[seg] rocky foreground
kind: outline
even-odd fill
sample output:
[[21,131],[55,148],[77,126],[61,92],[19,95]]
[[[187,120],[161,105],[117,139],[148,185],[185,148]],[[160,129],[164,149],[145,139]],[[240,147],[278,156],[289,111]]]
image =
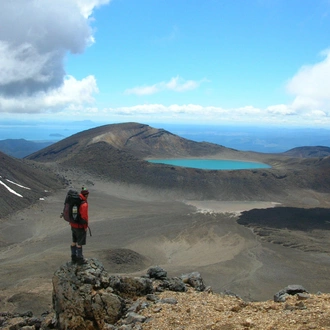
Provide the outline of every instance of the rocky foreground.
[[165,270],[157,266],[150,268],[145,276],[140,277],[118,276],[108,275],[103,266],[97,259],[90,259],[87,264],[80,266],[68,262],[57,270],[53,277],[53,311],[44,313],[42,319],[34,318],[31,312],[15,315],[4,312],[0,313],[0,323],[1,329],[13,330],[20,329],[30,330],[39,329],[66,329],[70,330],[87,329],[139,330],[144,329],[185,329],[189,330],[206,329],[228,330],[233,329],[267,329],[271,330],[288,329],[330,329],[330,294],[310,294],[301,285],[290,285],[276,293],[271,301],[259,302],[246,302],[234,294],[230,293],[214,294],[211,287],[206,287],[200,274],[196,272],[185,274],[180,277],[168,278]]

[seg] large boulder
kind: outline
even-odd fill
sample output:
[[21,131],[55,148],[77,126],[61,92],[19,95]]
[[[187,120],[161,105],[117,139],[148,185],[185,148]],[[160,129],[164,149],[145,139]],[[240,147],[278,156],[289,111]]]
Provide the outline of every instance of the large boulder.
[[[185,292],[187,285],[202,292],[205,288],[202,278],[198,272],[183,275],[182,278],[177,277],[169,278],[166,271],[158,266],[149,268],[146,275],[139,277],[121,276],[108,274],[101,263],[96,259],[89,259],[85,265],[79,265],[68,262],[60,267],[53,276],[53,301],[54,317],[50,316],[44,320],[41,329],[48,329],[54,328],[62,330],[74,330],[83,329],[87,330],[120,329],[140,329],[140,325],[148,319],[138,314],[143,309],[154,303],[159,301],[157,293],[165,290]],[[177,304],[176,298],[168,298],[159,302],[164,303]]]

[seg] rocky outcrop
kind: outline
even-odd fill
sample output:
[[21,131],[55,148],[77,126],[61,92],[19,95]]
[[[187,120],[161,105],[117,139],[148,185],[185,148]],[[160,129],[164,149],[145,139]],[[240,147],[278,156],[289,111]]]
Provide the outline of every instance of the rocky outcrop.
[[[219,321],[218,316],[212,314],[209,306],[214,306],[214,313],[226,312],[235,313],[243,313],[252,303],[245,302],[235,295],[226,293],[222,294],[212,294],[212,289],[205,286],[200,273],[194,272],[176,277],[168,277],[166,271],[158,266],[149,268],[146,275],[140,277],[109,275],[100,262],[96,259],[90,259],[85,265],[77,265],[69,262],[61,266],[53,275],[53,312],[44,314],[40,319],[33,317],[32,311],[21,314],[0,313],[0,329],[13,330],[19,329],[32,330],[48,330],[52,329],[67,330],[102,330],[106,329],[119,330],[130,330],[153,329],[153,322],[160,322],[168,325],[167,319],[160,320],[158,315],[164,314],[164,318],[171,317],[171,313],[184,310],[192,318],[199,319],[199,315],[206,313],[210,314],[208,320],[215,317]],[[307,291],[301,285],[289,285],[274,295],[274,301],[280,303],[285,301],[285,307],[268,306],[271,302],[266,302],[266,310],[276,310],[293,311],[306,309],[306,303],[300,300],[308,300],[312,302]],[[293,304],[291,300],[294,295],[300,302]],[[245,326],[257,321],[244,321]],[[216,303],[206,302],[212,300],[217,301]],[[207,311],[200,312],[205,307]],[[177,292],[172,295],[170,291]],[[183,317],[180,313],[180,321]]]
[[[184,292],[188,286],[193,287],[198,291],[203,291],[205,286],[199,272],[184,275],[180,277],[168,278],[165,270],[158,266],[150,268],[145,276],[137,277],[109,275],[97,259],[90,259],[86,265],[77,265],[70,262],[60,267],[53,276],[53,301],[55,325],[57,329],[68,329],[72,330],[79,329],[139,329],[139,324],[146,321],[146,317],[139,315],[139,311],[155,301],[159,301],[157,293],[166,290]],[[173,298],[159,303],[175,304]],[[146,297],[140,301],[138,297]]]
[[79,266],[68,263],[56,271],[53,278],[53,305],[57,322],[58,329],[104,329],[107,324],[115,324],[123,314],[125,304],[123,299],[119,296],[115,294],[113,288],[109,286],[109,277],[102,265],[96,259],[92,259],[85,265]]

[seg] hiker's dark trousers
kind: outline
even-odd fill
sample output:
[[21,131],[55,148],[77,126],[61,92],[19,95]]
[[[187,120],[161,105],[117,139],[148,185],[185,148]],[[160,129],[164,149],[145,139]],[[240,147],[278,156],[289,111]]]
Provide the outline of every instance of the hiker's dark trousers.
[[78,244],[76,245],[81,246],[86,245],[86,243],[87,231],[83,228],[73,228],[73,227],[71,228],[72,232],[72,242]]

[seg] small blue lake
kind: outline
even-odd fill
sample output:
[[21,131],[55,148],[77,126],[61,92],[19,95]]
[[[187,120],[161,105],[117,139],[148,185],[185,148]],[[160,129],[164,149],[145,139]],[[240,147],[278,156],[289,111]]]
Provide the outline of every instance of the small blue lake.
[[228,160],[206,159],[157,159],[155,160],[148,160],[149,162],[154,163],[159,163],[163,164],[183,167],[200,169],[211,170],[234,170],[266,168],[270,168],[272,167],[264,163],[252,162],[241,161],[235,160]]

